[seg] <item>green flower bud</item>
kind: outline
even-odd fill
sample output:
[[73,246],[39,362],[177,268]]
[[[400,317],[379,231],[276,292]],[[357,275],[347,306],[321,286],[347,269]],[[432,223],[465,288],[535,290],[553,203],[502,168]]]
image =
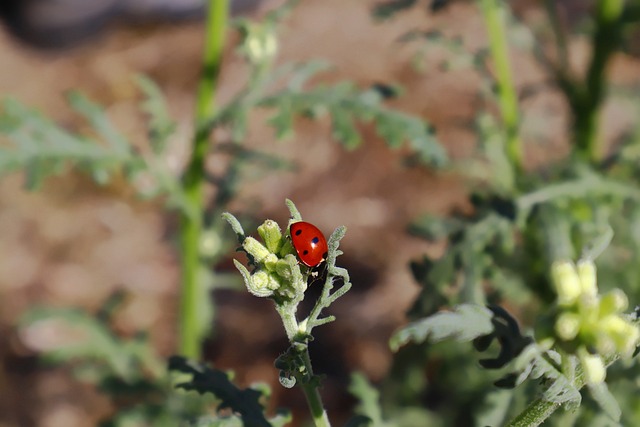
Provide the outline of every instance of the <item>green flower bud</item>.
[[598,289],[597,288],[597,284],[596,268],[594,263],[590,260],[581,260],[577,265],[577,272],[579,277],[582,290],[582,293],[591,297],[597,296]]
[[282,259],[280,259],[276,265],[275,272],[281,277],[285,280],[289,282],[295,281],[294,280],[299,277],[302,278],[299,265],[295,256],[291,255],[287,255]]
[[276,55],[278,47],[277,40],[274,33],[270,28],[257,25],[252,25],[248,30],[247,38],[245,42],[245,52],[249,60],[254,63],[258,64],[271,59]]
[[279,260],[277,256],[274,254],[270,254],[265,258],[263,259],[262,263],[264,266],[267,271],[272,272],[276,271],[276,266]]
[[555,332],[559,338],[565,341],[569,341],[575,338],[580,330],[580,318],[577,314],[573,313],[562,313],[556,321],[555,326]]
[[587,382],[592,384],[601,383],[605,380],[606,374],[606,370],[603,361],[599,355],[591,355],[584,349],[578,352],[578,356],[584,370],[585,376]]
[[276,273],[282,279],[283,285],[278,291],[279,294],[289,299],[293,299],[297,296],[301,296],[307,289],[307,283],[300,270],[300,267],[295,256],[290,254],[279,260],[276,266]]
[[282,247],[283,242],[281,230],[279,226],[275,221],[271,220],[266,220],[263,224],[258,227],[258,232],[265,244],[267,249],[273,254],[277,254]]
[[551,278],[557,294],[558,296],[558,304],[562,306],[566,306],[574,304],[582,292],[582,287],[580,279],[574,266],[571,262],[565,261],[555,261],[551,268]]
[[247,237],[243,243],[243,248],[246,252],[252,256],[257,263],[262,263],[271,253],[267,248],[258,241],[252,237]]
[[251,293],[257,296],[269,296],[273,294],[273,291],[280,289],[281,284],[278,278],[275,274],[270,274],[263,270],[259,270],[251,276],[251,283],[248,289]]
[[601,329],[611,342],[612,350],[627,354],[631,352],[636,346],[640,337],[640,331],[636,325],[627,321],[619,315],[610,315],[603,318],[600,322]]
[[295,255],[296,253],[292,243],[289,239],[283,239],[284,241],[279,253],[280,257],[283,258],[287,255],[291,254]]
[[222,240],[220,236],[217,232],[211,230],[207,230],[202,233],[199,243],[199,248],[201,255],[207,257],[213,257],[221,250],[222,246]]
[[611,314],[619,313],[625,310],[628,306],[628,301],[627,297],[624,292],[619,289],[615,289],[602,296],[599,306],[600,315],[605,316]]
[[[262,276],[268,275],[268,273],[261,271],[251,275],[244,265],[238,261],[234,259],[234,264],[243,277],[246,286],[250,293],[259,297],[267,297],[273,295],[273,284],[269,283],[269,279]],[[262,275],[258,274],[262,272]]]
[[637,325],[628,322],[623,335],[624,339],[620,344],[618,348],[621,353],[626,356],[630,356],[636,348],[640,342],[640,330]]

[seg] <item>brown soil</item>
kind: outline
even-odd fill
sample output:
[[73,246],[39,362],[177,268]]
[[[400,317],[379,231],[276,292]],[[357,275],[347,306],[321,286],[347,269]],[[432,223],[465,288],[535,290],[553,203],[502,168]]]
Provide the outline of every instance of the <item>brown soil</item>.
[[[66,173],[47,182],[40,192],[24,192],[22,175],[7,176],[0,181],[0,361],[0,427],[81,427],[93,425],[113,407],[90,386],[74,381],[65,369],[44,368],[36,362],[35,349],[46,347],[46,336],[24,337],[14,328],[22,312],[36,305],[83,307],[94,312],[115,289],[124,289],[130,294],[116,325],[124,336],[145,329],[162,355],[175,352],[175,330],[179,275],[174,241],[175,219],[158,203],[137,200],[124,182],[98,187],[82,174]],[[331,139],[329,123],[301,121],[294,139],[276,144],[262,114],[255,114],[247,144],[297,162],[299,173],[277,173],[246,180],[230,209],[239,213],[259,206],[256,217],[286,221],[285,197],[294,200],[304,217],[328,233],[340,224],[348,227],[340,263],[350,268],[355,289],[331,309],[340,321],[324,327],[327,355],[317,354],[318,372],[329,375],[323,391],[330,414],[349,409],[344,393],[348,370],[362,370],[375,381],[383,378],[393,357],[386,344],[390,333],[404,321],[404,314],[418,290],[407,267],[409,260],[440,249],[405,234],[406,224],[424,212],[444,214],[465,204],[465,189],[454,173],[402,166],[407,149],[390,151],[368,126],[362,128],[366,141],[359,149],[347,152]],[[441,49],[429,50],[421,60],[423,71],[412,65],[419,45],[397,43],[398,37],[411,28],[438,29],[451,36],[460,35],[466,48],[474,50],[486,44],[482,18],[475,6],[458,1],[436,16],[420,7],[384,24],[375,24],[368,13],[373,2],[325,0],[303,2],[280,32],[280,62],[323,59],[335,64],[326,81],[352,80],[364,87],[379,82],[398,82],[406,87],[405,96],[392,103],[404,110],[425,117],[438,129],[438,136],[454,160],[469,157],[476,142],[472,130],[463,124],[475,114],[480,77],[468,68],[444,72],[439,65],[447,54]],[[65,102],[65,92],[73,88],[106,105],[110,117],[133,142],[143,147],[145,135],[138,107],[140,96],[132,77],[139,73],[147,74],[161,86],[179,123],[170,160],[178,172],[187,154],[192,130],[192,114],[202,46],[203,25],[195,24],[116,28],[100,39],[66,52],[39,52],[21,45],[9,36],[0,32],[0,93],[37,108],[58,121],[73,127],[78,121]],[[299,418],[305,417],[304,402],[298,390],[285,391],[279,386],[272,360],[286,348],[283,331],[269,302],[226,291],[216,294],[216,336],[206,354],[218,368],[235,370],[241,385],[264,380],[272,385],[275,403],[295,407]],[[530,143],[526,153],[532,167],[549,159],[549,151],[561,156],[567,133],[566,106],[558,95],[552,92],[525,99],[524,130]],[[520,88],[545,80],[543,70],[526,54],[514,48],[515,79]],[[243,82],[245,69],[229,47],[221,79],[221,99],[227,99]],[[632,116],[613,103],[606,110],[606,139],[613,139]],[[621,79],[637,78],[638,61],[620,56],[613,73]],[[577,38],[570,51],[578,64],[584,61],[586,44]]]

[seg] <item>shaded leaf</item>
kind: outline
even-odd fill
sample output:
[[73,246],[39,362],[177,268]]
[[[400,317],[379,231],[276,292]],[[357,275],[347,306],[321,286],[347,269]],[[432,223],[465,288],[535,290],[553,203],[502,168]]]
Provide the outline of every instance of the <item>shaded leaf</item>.
[[260,391],[253,389],[239,389],[232,383],[224,372],[191,362],[181,356],[171,356],[168,366],[171,371],[176,371],[192,375],[191,380],[177,385],[178,388],[195,391],[201,394],[210,393],[216,396],[221,402],[218,408],[223,409],[228,408],[232,411],[241,415],[244,425],[254,427],[272,427],[263,414],[263,408],[259,401],[262,396]]
[[468,304],[464,304],[456,307],[454,312],[440,312],[421,320],[412,323],[398,331],[393,335],[390,341],[390,346],[394,351],[411,341],[415,343],[429,342],[434,343],[449,339],[461,342],[470,341],[481,336],[486,335],[493,331],[493,326],[491,321],[493,314],[490,310],[483,306]]

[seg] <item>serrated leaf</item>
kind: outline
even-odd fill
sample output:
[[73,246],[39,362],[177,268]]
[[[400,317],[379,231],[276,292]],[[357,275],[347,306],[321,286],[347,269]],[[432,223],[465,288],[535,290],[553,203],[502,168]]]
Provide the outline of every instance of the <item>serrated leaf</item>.
[[285,134],[292,125],[294,115],[307,115],[310,111],[319,116],[325,111],[331,119],[333,136],[348,149],[357,148],[362,142],[362,138],[357,128],[357,123],[373,122],[377,132],[390,148],[398,148],[406,140],[422,162],[440,166],[447,161],[447,154],[434,136],[428,124],[420,118],[383,106],[383,97],[375,89],[361,90],[349,82],[342,82],[331,86],[319,85],[311,89],[289,86],[256,102],[256,105],[275,109],[276,113],[269,120],[275,125],[277,134]]
[[0,149],[0,175],[23,169],[27,172],[27,184],[32,188],[36,187],[48,176],[61,172],[68,165],[76,166],[92,174],[98,182],[105,183],[115,169],[127,166],[133,167],[140,161],[129,151],[128,144],[110,129],[102,112],[98,112],[98,107],[88,103],[76,96],[74,102],[91,110],[85,114],[93,120],[93,124],[111,140],[111,146],[101,145],[96,141],[81,135],[74,134],[43,117],[39,112],[29,109],[15,100],[8,99],[3,102],[2,121],[4,125],[0,127],[11,144]]
[[526,347],[514,362],[514,366],[519,375],[515,382],[515,386],[523,383],[527,378],[534,379],[543,378],[547,380],[547,387],[543,393],[543,398],[548,401],[560,404],[567,404],[572,407],[578,406],[581,401],[581,397],[580,393],[571,380],[564,375],[556,366],[560,361],[560,355],[553,351],[541,351],[537,344],[533,343]]
[[426,342],[435,343],[448,339],[452,339],[459,342],[465,342],[490,333],[494,330],[491,320],[494,314],[484,306],[469,304],[464,304],[456,307],[454,312],[440,312],[421,320],[412,323],[398,331],[393,335],[390,341],[390,346],[393,351],[397,351],[402,346],[409,342],[420,343]]

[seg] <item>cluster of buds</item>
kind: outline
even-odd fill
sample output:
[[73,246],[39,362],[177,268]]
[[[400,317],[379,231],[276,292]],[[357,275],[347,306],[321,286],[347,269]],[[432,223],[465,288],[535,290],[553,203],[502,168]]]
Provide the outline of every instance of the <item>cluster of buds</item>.
[[245,22],[242,29],[244,34],[244,40],[242,50],[246,57],[252,64],[257,65],[271,61],[276,56],[278,49],[278,43],[273,25],[251,23]]
[[251,264],[255,265],[255,270],[250,273],[245,266],[238,261],[234,260],[235,265],[242,275],[246,286],[251,294],[261,297],[277,297],[287,300],[291,300],[304,294],[307,287],[307,283],[301,271],[300,266],[295,255],[295,251],[290,241],[282,233],[278,224],[272,220],[267,220],[257,228],[263,243],[252,237],[246,237],[242,243],[242,248],[249,255]]
[[589,383],[598,383],[604,381],[606,372],[602,356],[618,353],[628,356],[634,351],[640,338],[640,328],[623,314],[628,305],[627,297],[621,290],[615,289],[605,295],[598,295],[595,264],[590,260],[582,260],[576,266],[573,262],[564,261],[554,262],[551,271],[551,278],[557,294],[557,308],[552,319],[552,336],[560,347],[568,353],[578,355]]

